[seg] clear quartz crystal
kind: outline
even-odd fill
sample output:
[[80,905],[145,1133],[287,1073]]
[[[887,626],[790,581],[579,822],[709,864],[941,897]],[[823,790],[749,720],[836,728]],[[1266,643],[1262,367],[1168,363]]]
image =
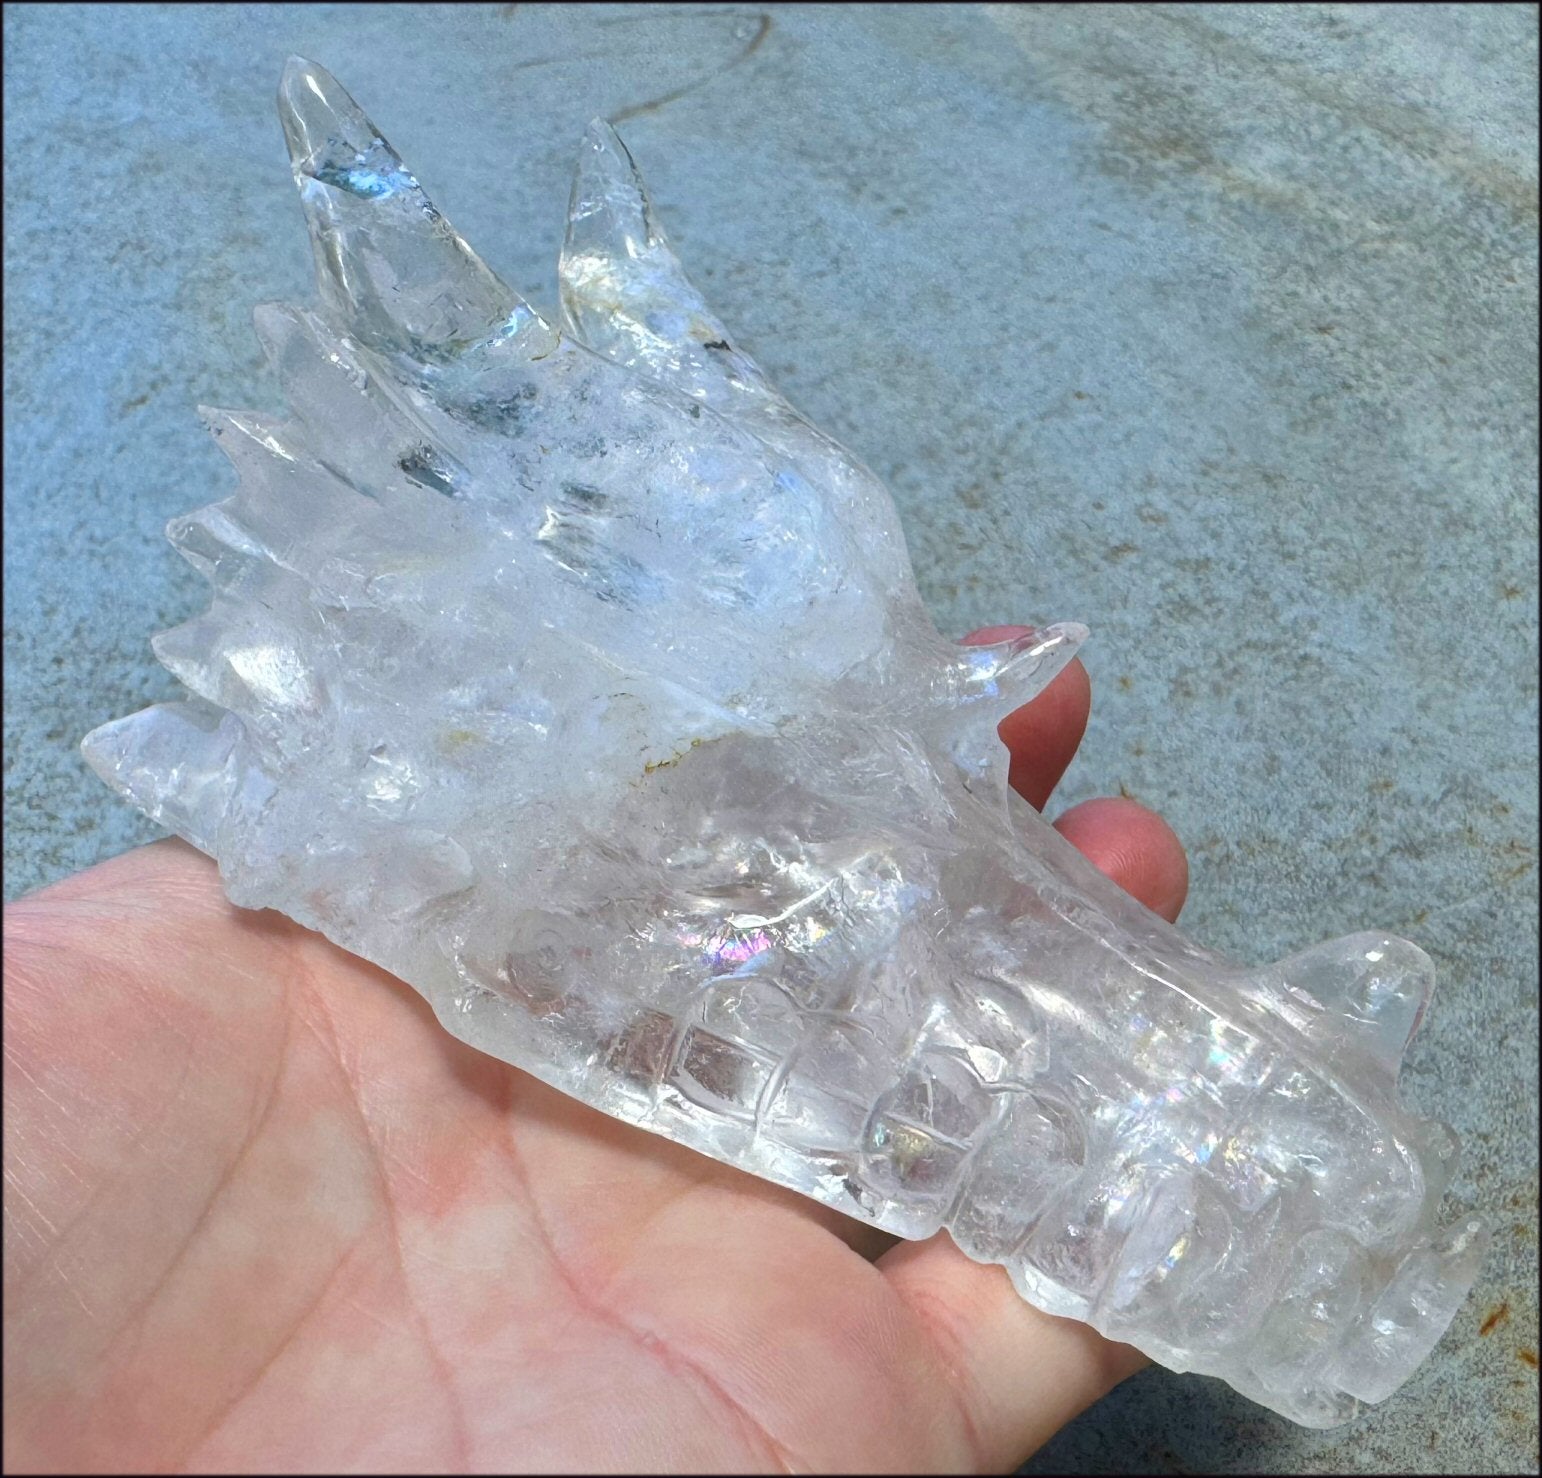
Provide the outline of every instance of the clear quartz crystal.
[[1302,1424],[1329,1426],[1390,1395],[1430,1351],[1472,1285],[1486,1237],[1479,1222],[1437,1217],[1457,1151],[1449,1131],[1400,1107],[1397,1066],[1432,989],[1430,960],[1410,942],[1367,932],[1252,970],[1199,948],[1112,885],[1008,789],[998,720],[1045,688],[1086,635],[1071,624],[986,648],[960,649],[939,636],[919,601],[894,506],[877,478],[783,401],[682,275],[624,145],[599,122],[584,138],[560,269],[562,317],[551,326],[504,285],[439,214],[378,132],[326,71],[293,59],[280,87],[281,114],[315,251],[321,308],[261,307],[255,323],[295,417],[202,411],[241,476],[234,495],[170,523],[170,541],[213,585],[209,611],[155,639],[156,655],[194,694],[99,727],[83,745],[96,772],[148,814],[215,858],[236,904],[276,908],[413,984],[453,1034],[598,1108],[910,1239],[947,1229],[968,1256],[1002,1264],[1026,1300],[1136,1345],[1169,1368],[1209,1373]]

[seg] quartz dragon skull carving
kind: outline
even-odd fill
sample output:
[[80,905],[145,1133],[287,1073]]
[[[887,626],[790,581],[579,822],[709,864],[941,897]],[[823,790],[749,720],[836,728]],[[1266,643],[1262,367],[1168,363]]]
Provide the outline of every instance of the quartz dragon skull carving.
[[466,246],[332,76],[294,59],[280,87],[283,122],[318,264],[319,310],[264,306],[255,320],[294,417],[202,412],[241,476],[234,495],[171,522],[169,539],[214,587],[208,612],[156,638],[155,653],[193,694],[102,726],[83,743],[92,767],[150,816],[215,858],[234,902],[280,910],[411,983],[452,1033],[601,1109],[911,1239],[946,1228],[968,1256],[1000,1265],[1040,1309],[1085,1320],[1174,1369],[1210,1373],[1300,1423],[1329,1426],[1388,1396],[1427,1354],[1467,1293],[1485,1244],[1480,1223],[1437,1215],[1457,1150],[1449,1131],[1400,1107],[1397,1066],[1431,991],[1431,962],[1412,943],[1368,932],[1251,969],[1201,949],[1112,886],[1009,790],[996,725],[1069,662],[1085,630],[1061,624],[995,647],[960,649],[937,633],[918,598],[895,509],[880,481],[779,396],[683,276],[623,143],[601,123],[583,141],[560,268],[561,322],[546,323]]

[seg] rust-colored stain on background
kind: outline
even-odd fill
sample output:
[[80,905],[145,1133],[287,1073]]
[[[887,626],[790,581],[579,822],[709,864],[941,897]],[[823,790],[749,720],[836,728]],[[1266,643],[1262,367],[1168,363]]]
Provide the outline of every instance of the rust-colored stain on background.
[[1487,1336],[1508,1319],[1509,1315],[1509,1306],[1507,1301],[1503,1301],[1490,1312],[1481,1325],[1479,1330],[1480,1336]]
[[1530,1348],[1522,1348],[1517,1351],[1517,1356],[1520,1361],[1532,1369],[1538,1369],[1538,1355],[1536,1351]]

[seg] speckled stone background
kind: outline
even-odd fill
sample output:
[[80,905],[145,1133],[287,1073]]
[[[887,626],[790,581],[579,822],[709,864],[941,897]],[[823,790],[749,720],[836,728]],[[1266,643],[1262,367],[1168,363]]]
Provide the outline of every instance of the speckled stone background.
[[229,491],[234,477],[192,415],[193,403],[278,408],[248,320],[254,302],[310,295],[305,241],[272,102],[284,55],[297,50],[334,69],[376,118],[446,213],[520,292],[549,305],[571,158],[590,115],[619,120],[695,279],[795,402],[874,465],[898,498],[924,593],[943,629],[1070,616],[1092,625],[1093,726],[1057,805],[1121,789],[1166,813],[1192,852],[1190,929],[1204,941],[1256,961],[1373,924],[1408,933],[1436,957],[1442,985],[1402,1077],[1411,1102],[1454,1123],[1467,1150],[1454,1198],[1493,1220],[1495,1247],[1478,1288],[1427,1366],[1399,1396],[1349,1428],[1302,1432],[1207,1380],[1143,1373],[1066,1430],[1027,1471],[1109,1473],[1520,1472],[1537,1471],[1537,10],[1525,5],[750,7],[12,5],[5,8],[5,887],[8,898],[154,835],[86,772],[75,745],[87,728],[172,692],[147,639],[202,607],[203,586],[160,538],[166,519]]

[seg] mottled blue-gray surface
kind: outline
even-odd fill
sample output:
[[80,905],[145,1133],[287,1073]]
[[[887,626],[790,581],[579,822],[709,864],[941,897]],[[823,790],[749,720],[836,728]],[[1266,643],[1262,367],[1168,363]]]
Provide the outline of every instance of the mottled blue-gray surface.
[[1494,1222],[1495,1250],[1471,1300],[1423,1371],[1393,1400],[1351,1427],[1320,1434],[1292,1428],[1214,1383],[1148,1371],[1082,1417],[1029,1466],[1040,1472],[1512,1472],[1537,1470],[1537,549],[1537,14],[1534,6],[463,7],[9,6],[5,11],[5,890],[8,898],[155,835],[86,772],[75,745],[89,727],[174,692],[147,639],[203,606],[203,585],[160,539],[163,522],[232,488],[233,476],[191,413],[194,402],[279,408],[248,321],[254,302],[310,295],[306,247],[272,102],[284,55],[297,50],[333,68],[385,128],[438,203],[516,289],[550,305],[569,167],[589,116],[619,120],[686,263],[710,300],[794,401],[873,464],[898,497],[923,589],[943,629],[1063,616],[1087,621],[1096,713],[1058,805],[1121,788],[1165,812],[1190,848],[1195,880],[1185,926],[1201,940],[1255,961],[1370,925],[1409,935],[1436,957],[1441,987],[1402,1077],[1411,1104],[1453,1123],[1467,1152],[1453,1195]]

